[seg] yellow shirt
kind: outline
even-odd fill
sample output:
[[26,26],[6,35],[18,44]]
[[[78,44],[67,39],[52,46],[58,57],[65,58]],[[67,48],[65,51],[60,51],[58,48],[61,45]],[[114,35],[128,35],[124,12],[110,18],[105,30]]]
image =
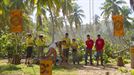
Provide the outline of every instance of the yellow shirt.
[[27,37],[26,40],[26,46],[28,47],[29,46],[33,46],[34,42],[32,37]]
[[71,46],[73,49],[77,49],[78,47],[78,46],[77,42],[73,42],[72,41]]
[[66,49],[69,48],[65,45],[67,44],[62,44],[62,49]]
[[67,41],[65,42],[67,43],[62,46],[64,50],[65,49],[70,48],[70,38],[63,38],[63,40]]
[[35,43],[36,43],[37,46],[44,46],[45,44],[45,40],[44,39],[40,39],[38,38]]

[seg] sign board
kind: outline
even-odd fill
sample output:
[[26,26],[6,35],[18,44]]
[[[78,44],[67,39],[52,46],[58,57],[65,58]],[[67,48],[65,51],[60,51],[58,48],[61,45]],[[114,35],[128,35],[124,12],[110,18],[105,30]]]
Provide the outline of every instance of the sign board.
[[114,32],[113,32],[115,36],[123,36],[124,34],[124,26],[123,28],[124,22],[124,17],[121,15],[116,15],[112,16],[112,18],[114,26]]
[[40,75],[52,75],[52,60],[49,60],[44,59],[40,60]]
[[11,22],[10,31],[13,32],[22,32],[22,11],[17,9],[15,10],[11,10],[10,15],[10,24]]

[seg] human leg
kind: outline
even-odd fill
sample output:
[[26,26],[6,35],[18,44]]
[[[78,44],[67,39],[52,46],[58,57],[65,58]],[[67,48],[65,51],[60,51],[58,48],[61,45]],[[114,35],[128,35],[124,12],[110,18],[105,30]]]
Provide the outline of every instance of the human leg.
[[93,65],[92,58],[92,50],[88,50],[90,51],[90,64]]
[[86,48],[85,53],[85,65],[87,65],[88,55],[88,50]]
[[97,52],[96,59],[97,65],[99,65],[99,59],[100,55],[98,50]]
[[100,56],[101,62],[102,67],[103,65],[103,52],[101,50]]

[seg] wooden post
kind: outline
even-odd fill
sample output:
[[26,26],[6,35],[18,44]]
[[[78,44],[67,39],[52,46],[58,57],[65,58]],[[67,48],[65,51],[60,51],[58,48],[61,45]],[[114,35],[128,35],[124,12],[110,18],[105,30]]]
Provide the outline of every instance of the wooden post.
[[134,68],[134,36],[132,36],[131,41],[130,50],[131,62],[131,68]]

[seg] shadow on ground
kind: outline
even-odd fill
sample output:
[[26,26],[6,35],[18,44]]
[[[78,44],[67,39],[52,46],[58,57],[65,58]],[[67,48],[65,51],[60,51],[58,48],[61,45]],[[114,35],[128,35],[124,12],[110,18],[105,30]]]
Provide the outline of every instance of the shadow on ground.
[[0,65],[0,73],[4,72],[5,71],[14,71],[22,69],[14,65]]
[[64,69],[67,70],[72,70],[84,68],[83,65],[76,65],[71,64],[67,65],[55,66],[54,65],[53,70],[60,70]]

